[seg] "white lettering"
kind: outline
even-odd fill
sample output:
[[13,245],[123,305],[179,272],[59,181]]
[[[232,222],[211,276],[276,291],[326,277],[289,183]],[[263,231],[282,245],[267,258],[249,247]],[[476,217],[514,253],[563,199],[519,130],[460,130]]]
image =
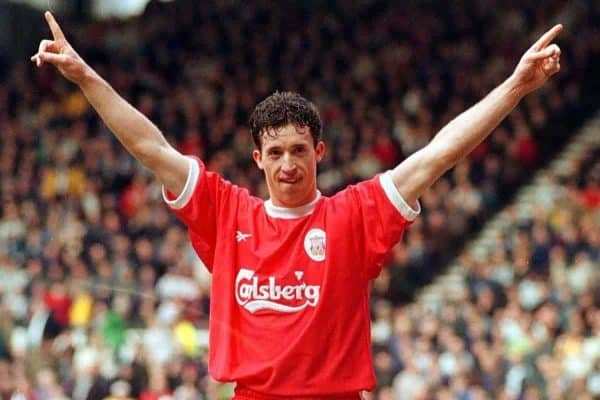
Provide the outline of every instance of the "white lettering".
[[295,287],[291,286],[287,286],[282,288],[282,294],[283,298],[287,300],[291,300],[298,297],[298,296],[295,295]]
[[319,289],[321,289],[317,286],[307,286],[305,293],[306,298],[309,305],[314,306],[318,303],[319,297]]
[[[258,295],[256,295],[256,299],[269,299],[269,287],[267,286],[260,286],[259,288],[260,296]],[[255,277],[255,282],[257,282],[257,280]]]
[[270,299],[273,300],[279,300],[281,296],[280,292],[276,286],[275,279],[274,277],[269,277],[268,282],[269,280],[269,287]]
[[[303,282],[297,285],[280,285],[276,283],[276,278],[272,276],[268,277],[267,283],[259,285],[259,279],[252,270],[244,269],[240,269],[236,277],[235,284],[235,295],[237,303],[252,313],[265,309],[283,312],[297,312],[309,306],[315,307],[319,301],[320,291],[320,285],[309,285]],[[282,299],[288,301],[294,301],[301,304],[294,305],[284,304],[276,301]]]

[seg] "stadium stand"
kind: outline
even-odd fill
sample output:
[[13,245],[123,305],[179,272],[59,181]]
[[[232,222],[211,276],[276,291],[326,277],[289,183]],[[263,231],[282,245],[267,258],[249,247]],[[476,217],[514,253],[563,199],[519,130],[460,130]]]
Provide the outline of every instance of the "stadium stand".
[[[202,156],[215,171],[263,196],[267,193],[259,171],[251,163],[247,115],[256,103],[274,90],[298,90],[321,107],[329,153],[320,168],[319,184],[325,194],[390,167],[424,145],[447,121],[481,97],[510,72],[533,37],[556,20],[564,23],[562,72],[544,90],[528,97],[495,133],[422,199],[423,213],[391,255],[389,265],[373,285],[373,340],[379,388],[370,397],[379,399],[578,398],[598,396],[599,361],[581,371],[581,355],[598,335],[598,301],[589,285],[598,267],[598,225],[591,224],[597,216],[597,152],[573,169],[581,176],[555,179],[554,190],[562,201],[556,211],[531,210],[530,221],[508,220],[495,252],[487,260],[465,256],[460,261],[467,289],[438,311],[418,303],[406,307],[418,289],[438,275],[470,236],[559,149],[597,103],[600,6],[590,1],[566,2],[476,2],[308,2],[277,7],[263,0],[249,3],[181,0],[169,3],[151,2],[143,16],[125,21],[64,24],[77,50],[121,93],[151,118],[183,152]],[[81,94],[49,68],[34,69],[24,60],[1,70],[0,92],[0,396],[12,399],[102,399],[110,397],[197,399],[225,398],[230,388],[217,385],[207,377],[203,350],[209,277],[187,242],[185,232],[161,203],[159,186],[115,141],[88,106]]]
[[[395,311],[395,326],[381,344],[379,372],[388,385],[380,390],[397,399],[441,398],[548,399],[594,399],[600,395],[600,286],[600,219],[598,175],[600,170],[600,116],[589,123],[549,167],[538,174],[533,185],[524,188],[514,202],[488,223],[481,234],[458,259],[447,275],[438,279],[415,304]],[[390,368],[401,368],[401,374],[385,374]]]

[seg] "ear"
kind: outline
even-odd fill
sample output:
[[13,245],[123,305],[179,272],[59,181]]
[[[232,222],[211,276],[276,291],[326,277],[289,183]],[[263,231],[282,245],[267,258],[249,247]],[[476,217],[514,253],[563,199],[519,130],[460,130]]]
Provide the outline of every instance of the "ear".
[[255,162],[259,169],[263,170],[262,158],[262,154],[261,150],[255,149],[254,149],[252,153],[252,156]]
[[325,143],[323,141],[319,141],[317,144],[316,149],[315,147],[316,157],[317,163],[321,161],[325,155],[326,151]]

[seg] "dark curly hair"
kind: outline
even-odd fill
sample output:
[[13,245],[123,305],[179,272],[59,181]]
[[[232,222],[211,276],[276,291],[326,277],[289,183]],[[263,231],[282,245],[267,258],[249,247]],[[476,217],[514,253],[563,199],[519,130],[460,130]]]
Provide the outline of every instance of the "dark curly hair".
[[320,140],[322,132],[322,122],[318,111],[315,105],[297,93],[291,92],[275,92],[259,103],[254,109],[250,117],[249,122],[251,132],[253,140],[258,149],[262,148],[261,138],[262,134],[273,135],[273,129],[280,128],[288,124],[297,124],[303,127],[308,127],[310,131],[315,147]]

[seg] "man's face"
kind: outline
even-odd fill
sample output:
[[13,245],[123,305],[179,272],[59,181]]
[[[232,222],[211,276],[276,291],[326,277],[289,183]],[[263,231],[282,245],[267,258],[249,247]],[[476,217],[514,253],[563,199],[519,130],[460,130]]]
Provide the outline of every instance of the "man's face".
[[259,168],[265,172],[266,180],[271,200],[275,206],[288,207],[297,207],[308,203],[314,199],[316,191],[316,165],[323,157],[325,150],[324,142],[320,141],[315,147],[309,128],[296,125],[290,124],[275,130],[273,134],[262,134],[262,150],[253,150],[253,157]]

